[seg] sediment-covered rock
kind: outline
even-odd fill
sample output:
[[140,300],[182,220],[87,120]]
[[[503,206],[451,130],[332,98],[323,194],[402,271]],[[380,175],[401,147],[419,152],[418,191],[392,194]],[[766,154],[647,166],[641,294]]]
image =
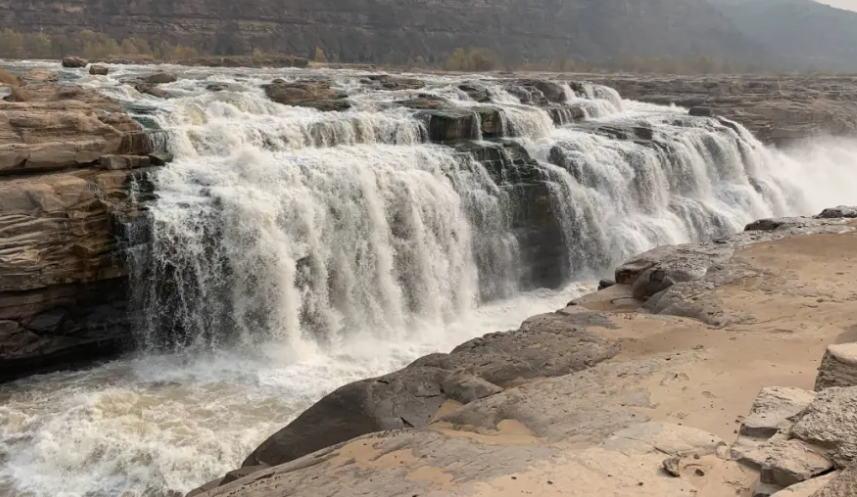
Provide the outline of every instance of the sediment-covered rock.
[[50,70],[42,68],[34,68],[27,71],[21,76],[25,81],[41,83],[57,82],[59,79],[59,75],[57,71]]
[[90,66],[89,71],[90,75],[106,75],[109,73],[109,69],[106,65],[94,64]]

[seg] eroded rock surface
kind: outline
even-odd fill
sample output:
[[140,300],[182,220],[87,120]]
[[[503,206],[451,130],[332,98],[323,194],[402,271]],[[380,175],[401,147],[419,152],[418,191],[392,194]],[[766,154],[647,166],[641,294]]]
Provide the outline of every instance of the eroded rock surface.
[[857,386],[857,343],[845,343],[843,344],[835,344],[828,347],[821,364],[815,385],[815,390],[820,391],[832,387],[848,387]]
[[[2,233],[0,257],[0,380],[115,353],[130,338],[125,280],[126,270],[122,244],[122,226],[138,216],[141,203],[153,198],[146,155],[153,151],[153,143],[138,125],[120,111],[118,103],[89,90],[69,85],[28,85],[29,101],[21,103],[0,102],[0,226]],[[135,184],[136,196],[131,195],[131,184]]]

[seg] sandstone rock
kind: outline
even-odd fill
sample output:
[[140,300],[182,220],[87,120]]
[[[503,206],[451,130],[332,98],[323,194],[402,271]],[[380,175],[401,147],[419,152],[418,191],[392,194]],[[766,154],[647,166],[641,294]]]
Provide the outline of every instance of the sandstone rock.
[[567,102],[566,88],[564,84],[549,81],[537,80],[518,80],[506,84],[506,90],[520,99],[522,103],[543,106],[548,106],[551,104],[563,104]]
[[616,282],[612,280],[608,279],[603,279],[599,281],[598,287],[598,291],[600,291],[611,287],[616,285]]
[[79,57],[73,56],[67,56],[62,59],[62,66],[68,68],[82,68],[87,66],[89,62],[85,59]]
[[[145,133],[126,115],[117,113],[120,104],[94,92],[70,85],[32,85],[31,101],[24,103],[0,103],[0,215],[0,222],[4,227],[0,268],[0,381],[76,362],[84,362],[114,354],[129,342],[130,320],[127,311],[126,282],[120,223],[140,215],[137,202],[151,201],[153,188],[144,167],[152,147]],[[136,201],[130,197],[129,183],[137,184]],[[104,170],[97,167],[120,167],[124,170]]]
[[89,73],[92,75],[106,75],[109,73],[109,69],[106,65],[92,64],[89,69]]
[[816,216],[816,218],[827,218],[831,219],[836,218],[857,218],[857,207],[849,206],[839,206],[832,208],[824,209],[821,213]]
[[176,74],[163,72],[159,72],[148,76],[144,78],[144,81],[151,84],[164,84],[176,82],[178,78]]
[[585,119],[586,115],[585,111],[581,106],[554,105],[546,108],[554,123],[559,126],[577,122]]
[[766,483],[759,481],[755,486],[752,493],[752,497],[770,497],[778,492],[784,488],[779,485],[771,483]]
[[101,169],[114,170],[124,170],[150,166],[151,162],[150,158],[145,156],[113,155],[102,155],[100,159],[99,166]]
[[828,347],[821,364],[815,385],[815,390],[820,391],[832,387],[848,387],[857,386],[857,343],[846,343],[844,344],[835,344]]
[[289,83],[282,80],[276,80],[270,84],[263,87],[268,97],[275,102],[286,105],[316,108],[322,111],[343,111],[348,109],[352,106],[348,101],[345,93],[332,89],[329,82],[321,81],[300,81]]
[[792,485],[773,494],[771,497],[809,497],[829,483],[838,476],[839,472],[833,472],[828,474],[807,480],[803,482]]
[[731,455],[733,459],[742,464],[760,472],[762,482],[786,487],[796,483],[810,479],[827,472],[833,468],[833,464],[824,454],[822,449],[808,445],[800,440],[787,439],[785,435],[778,435],[770,439],[762,441],[742,436],[731,446]]
[[57,82],[59,79],[59,75],[57,71],[40,68],[34,68],[29,70],[22,75],[22,78],[27,81],[44,83],[51,82]]
[[839,474],[819,490],[811,495],[811,497],[852,497],[857,495],[857,464],[850,466]]
[[832,387],[819,392],[814,400],[800,415],[791,429],[791,436],[824,449],[838,466],[845,467],[852,463],[857,455],[857,386],[848,388]]
[[752,222],[745,226],[745,231],[772,231],[776,230],[785,225],[785,221],[781,219],[760,219]]
[[588,368],[615,355],[619,349],[600,335],[586,330],[593,325],[610,326],[601,316],[593,313],[570,316],[552,314],[531,318],[516,332],[490,334],[463,344],[448,354],[433,354],[419,359],[404,369],[379,378],[360,381],[342,387],[326,396],[265,442],[248,457],[243,466],[283,464],[315,451],[364,434],[382,430],[426,426],[445,400],[474,400],[497,392],[488,383],[498,387],[530,378],[556,376]]
[[742,435],[759,438],[771,438],[780,430],[786,430],[792,423],[788,420],[799,413],[813,401],[815,393],[795,388],[779,387],[768,387],[762,389],[757,396],[751,409],[749,416],[742,421],[740,431]]

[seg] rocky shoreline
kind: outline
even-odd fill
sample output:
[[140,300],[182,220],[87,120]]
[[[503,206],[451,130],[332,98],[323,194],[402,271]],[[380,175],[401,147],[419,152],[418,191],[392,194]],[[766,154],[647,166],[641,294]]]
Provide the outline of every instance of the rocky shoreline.
[[[433,354],[419,359],[400,371],[346,385],[326,396],[255,450],[240,468],[188,494],[193,497],[300,495],[517,495],[522,491],[544,495],[598,495],[834,497],[852,495],[855,488],[854,399],[857,393],[857,350],[853,348],[856,290],[850,276],[857,275],[851,248],[857,240],[854,208],[839,207],[810,218],[764,220],[750,224],[745,232],[709,243],[660,247],[637,257],[616,269],[617,284],[569,303],[564,310],[527,319],[518,331],[490,334],[463,344],[448,354]],[[838,343],[827,347],[816,381],[812,373],[831,338]]]

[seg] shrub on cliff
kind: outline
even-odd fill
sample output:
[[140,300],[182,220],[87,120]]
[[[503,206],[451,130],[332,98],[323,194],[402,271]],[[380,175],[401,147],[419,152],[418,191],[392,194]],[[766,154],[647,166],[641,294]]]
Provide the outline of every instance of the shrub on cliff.
[[490,50],[483,48],[474,48],[466,51],[462,48],[458,48],[444,60],[443,69],[450,71],[464,71],[481,72],[495,70],[499,65],[499,59],[495,53]]

